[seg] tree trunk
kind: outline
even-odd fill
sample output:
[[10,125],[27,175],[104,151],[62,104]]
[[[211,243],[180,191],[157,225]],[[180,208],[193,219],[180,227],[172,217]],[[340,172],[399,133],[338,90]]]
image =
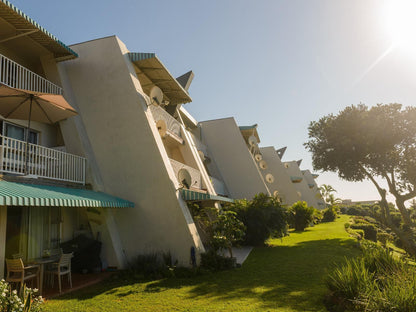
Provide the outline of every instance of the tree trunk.
[[396,204],[402,216],[404,224],[409,226],[413,226],[414,225],[411,219],[409,211],[407,209],[404,204],[404,200],[401,199],[400,196],[396,196]]
[[416,244],[415,237],[413,236],[411,231],[409,232],[404,231],[394,225],[391,219],[389,208],[386,198],[385,194],[384,192],[384,197],[381,193],[382,199],[380,202],[380,207],[384,210],[385,220],[385,225],[391,229],[399,238],[402,243],[404,248],[411,256],[415,257],[416,255]]

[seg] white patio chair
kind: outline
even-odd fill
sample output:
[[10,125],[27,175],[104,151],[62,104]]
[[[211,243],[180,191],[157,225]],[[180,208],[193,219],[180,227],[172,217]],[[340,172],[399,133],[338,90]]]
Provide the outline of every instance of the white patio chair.
[[58,279],[59,290],[60,294],[62,291],[61,280],[61,276],[66,275],[68,275],[68,281],[70,285],[70,288],[72,288],[71,266],[71,258],[73,257],[73,253],[69,253],[67,254],[61,254],[61,256],[59,262],[53,264],[52,268],[47,268],[46,272],[45,273],[50,276],[51,276],[51,282],[52,288],[54,285],[54,279],[55,275],[56,275]]

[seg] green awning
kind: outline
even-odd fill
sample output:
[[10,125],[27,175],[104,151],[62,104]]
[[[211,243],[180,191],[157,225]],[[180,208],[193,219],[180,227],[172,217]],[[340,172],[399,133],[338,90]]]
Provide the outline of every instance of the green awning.
[[210,200],[213,201],[230,202],[234,202],[234,200],[230,198],[225,197],[216,195],[212,195],[207,193],[203,193],[195,191],[187,190],[188,189],[183,189],[181,190],[182,198],[186,201],[206,201]]
[[291,181],[294,183],[299,183],[304,179],[301,177],[295,176],[291,176]]
[[44,206],[67,207],[86,207],[125,208],[130,207],[134,207],[134,203],[105,193],[82,189],[78,189],[45,185],[39,185],[19,183],[4,181],[0,181],[0,205],[15,206]]
[[15,27],[17,31],[24,31],[29,32],[27,36],[53,53],[55,58],[62,60],[74,59],[74,58],[78,57],[77,53],[67,46],[35,21],[7,0],[0,0],[0,18],[4,19],[8,23]]

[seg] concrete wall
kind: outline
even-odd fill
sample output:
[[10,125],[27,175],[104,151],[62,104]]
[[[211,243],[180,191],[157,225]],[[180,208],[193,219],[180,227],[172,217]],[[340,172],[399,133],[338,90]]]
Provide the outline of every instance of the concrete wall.
[[[77,108],[79,114],[73,122],[60,123],[67,150],[83,150],[89,162],[92,173],[92,183],[95,188],[131,201],[135,203],[135,208],[117,209],[106,221],[111,238],[103,242],[113,248],[118,255],[117,263],[107,263],[111,265],[123,266],[120,254],[130,258],[140,253],[149,253],[157,251],[169,251],[178,258],[180,265],[189,265],[191,245],[203,251],[197,231],[186,205],[177,192],[178,185],[159,134],[150,113],[147,109],[145,98],[133,67],[126,54],[127,50],[123,43],[114,36],[71,46],[80,55],[78,59],[61,63],[60,67],[65,94],[72,105]],[[114,218],[115,229],[111,224],[110,218]],[[78,131],[76,140],[70,137]],[[109,262],[111,257],[107,255]]]
[[269,188],[273,194],[275,190],[277,190],[281,199],[283,204],[290,205],[302,199],[297,193],[297,191],[291,180],[289,175],[286,169],[278,156],[274,147],[261,147],[260,150],[263,160],[265,160],[268,165],[268,169],[274,177],[274,181]]
[[[302,171],[303,175],[311,190],[313,194],[315,194],[316,200],[317,198],[318,207],[316,208],[321,209],[325,208],[325,204],[324,200],[323,200],[319,189],[317,184],[310,171],[311,170],[306,170]],[[313,185],[312,187],[310,186]]]
[[199,123],[201,130],[200,134],[202,143],[206,145],[217,167],[230,194],[230,197],[238,199],[243,198],[251,199],[258,193],[271,194],[263,179],[255,161],[251,155],[240,131],[233,117],[222,119],[201,122]]
[[287,170],[289,176],[301,177],[302,181],[298,183],[293,183],[294,187],[296,188],[297,192],[300,192],[301,196],[301,200],[305,201],[309,204],[307,205],[318,209],[320,207],[318,204],[316,196],[309,187],[307,182],[302,173],[296,161],[291,161],[287,162],[284,162],[285,167]]

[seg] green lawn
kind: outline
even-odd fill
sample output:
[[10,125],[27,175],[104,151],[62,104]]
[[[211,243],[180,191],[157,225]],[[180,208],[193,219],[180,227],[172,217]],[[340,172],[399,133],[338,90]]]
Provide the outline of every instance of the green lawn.
[[308,229],[303,233],[293,233],[281,240],[270,240],[270,247],[255,248],[247,259],[242,268],[188,278],[175,278],[152,281],[139,281],[115,279],[104,282],[96,286],[48,301],[45,306],[45,311],[207,311],[326,311],[322,303],[322,298],[326,291],[323,281],[326,272],[345,257],[355,256],[359,253],[354,240],[348,237],[343,226],[349,216],[342,216],[336,222],[324,223]]

